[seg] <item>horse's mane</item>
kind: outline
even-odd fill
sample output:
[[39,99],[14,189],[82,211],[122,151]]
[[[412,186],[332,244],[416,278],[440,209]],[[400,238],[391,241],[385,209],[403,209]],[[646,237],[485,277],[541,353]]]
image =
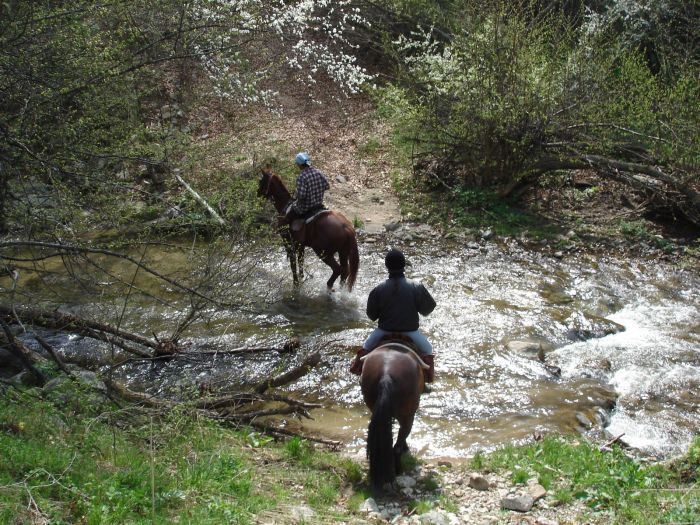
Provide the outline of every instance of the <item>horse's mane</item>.
[[281,191],[284,196],[291,198],[291,194],[280,177],[272,172],[270,175],[270,180],[269,185],[272,190],[273,183]]

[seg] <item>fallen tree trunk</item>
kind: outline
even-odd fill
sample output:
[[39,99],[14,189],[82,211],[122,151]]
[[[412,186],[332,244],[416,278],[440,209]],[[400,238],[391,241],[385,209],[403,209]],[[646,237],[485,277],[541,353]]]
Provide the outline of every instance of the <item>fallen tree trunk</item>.
[[340,448],[341,444],[339,441],[329,440],[312,436],[304,435],[295,432],[284,428],[273,427],[257,421],[252,421],[249,425],[267,434],[278,434],[282,436],[300,437],[305,440],[322,444],[330,447],[334,449]]
[[[154,341],[139,335],[119,329],[109,325],[77,317],[71,314],[28,308],[15,307],[14,309],[0,305],[0,318],[9,323],[15,323],[18,317],[21,322],[56,330],[73,332],[78,334],[112,343],[116,341],[111,336],[141,345],[152,349],[156,351],[170,341]],[[152,357],[153,353],[125,345],[119,344],[124,350],[142,357]]]
[[[291,415],[310,418],[308,410],[318,408],[322,405],[300,401],[285,396],[275,395],[267,395],[260,391],[272,387],[285,385],[301,377],[310,371],[314,366],[320,362],[320,354],[316,352],[306,358],[301,365],[292,369],[286,373],[261,383],[255,387],[255,392],[240,392],[225,396],[200,399],[193,402],[168,400],[142,392],[137,392],[128,388],[121,383],[108,378],[103,380],[107,388],[126,401],[152,408],[169,410],[179,406],[189,407],[214,418],[242,424],[249,424],[257,418],[279,415]],[[285,406],[269,408],[259,408],[259,404],[281,403]],[[241,407],[257,407],[246,411],[240,411]]]
[[211,206],[207,203],[205,199],[200,196],[189,184],[176,173],[174,175],[177,181],[198,201],[217,221],[221,225],[225,227],[226,223]]
[[0,318],[0,323],[5,337],[7,341],[9,350],[15,357],[36,379],[38,384],[42,385],[46,383],[46,378],[44,374],[33,365],[44,360],[44,357],[39,356],[24,346],[21,341],[17,340],[12,333],[8,325],[4,320]]
[[686,180],[667,173],[657,166],[628,162],[595,155],[581,155],[577,157],[543,159],[534,165],[530,173],[502,188],[500,192],[502,196],[517,199],[543,175],[548,172],[560,170],[593,169],[648,195],[662,207],[673,208],[689,222],[700,228],[700,192]]

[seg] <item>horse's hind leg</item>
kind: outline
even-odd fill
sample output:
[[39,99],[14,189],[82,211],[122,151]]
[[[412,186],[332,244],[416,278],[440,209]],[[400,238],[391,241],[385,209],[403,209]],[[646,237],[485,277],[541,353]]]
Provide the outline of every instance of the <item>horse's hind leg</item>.
[[411,431],[414,420],[414,413],[406,417],[406,416],[399,418],[399,430],[396,442],[393,448],[394,459],[395,463],[395,469],[398,474],[402,472],[401,458],[403,454],[409,451],[409,448],[407,444],[407,438]]
[[336,261],[333,253],[328,254],[324,252],[318,253],[317,251],[318,256],[322,259],[323,262],[329,266],[332,270],[332,274],[330,278],[327,282],[327,287],[331,290],[336,280],[341,273],[341,268],[337,261]]
[[340,271],[340,275],[341,285],[344,285],[346,281],[349,274],[348,257],[347,253],[343,252],[339,252]]

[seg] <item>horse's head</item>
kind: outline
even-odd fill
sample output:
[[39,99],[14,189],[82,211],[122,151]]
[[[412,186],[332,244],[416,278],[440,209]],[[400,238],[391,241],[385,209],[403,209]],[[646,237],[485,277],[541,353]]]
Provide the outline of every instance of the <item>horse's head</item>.
[[259,183],[257,193],[259,197],[270,198],[271,183],[274,176],[272,172],[269,168],[263,168],[261,171],[261,175],[259,179]]

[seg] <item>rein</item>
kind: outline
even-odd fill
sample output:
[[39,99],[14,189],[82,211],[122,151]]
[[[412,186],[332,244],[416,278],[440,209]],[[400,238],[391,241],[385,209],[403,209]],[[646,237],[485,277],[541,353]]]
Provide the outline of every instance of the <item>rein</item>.
[[[273,174],[269,174],[266,188],[264,194],[266,198],[272,198],[275,202],[275,195],[271,193],[272,184],[274,178],[279,178]],[[289,206],[289,205],[293,200],[291,195],[289,199],[286,203],[281,204],[281,209],[280,214],[285,215],[286,210]],[[284,187],[281,181],[280,179],[280,183]]]

